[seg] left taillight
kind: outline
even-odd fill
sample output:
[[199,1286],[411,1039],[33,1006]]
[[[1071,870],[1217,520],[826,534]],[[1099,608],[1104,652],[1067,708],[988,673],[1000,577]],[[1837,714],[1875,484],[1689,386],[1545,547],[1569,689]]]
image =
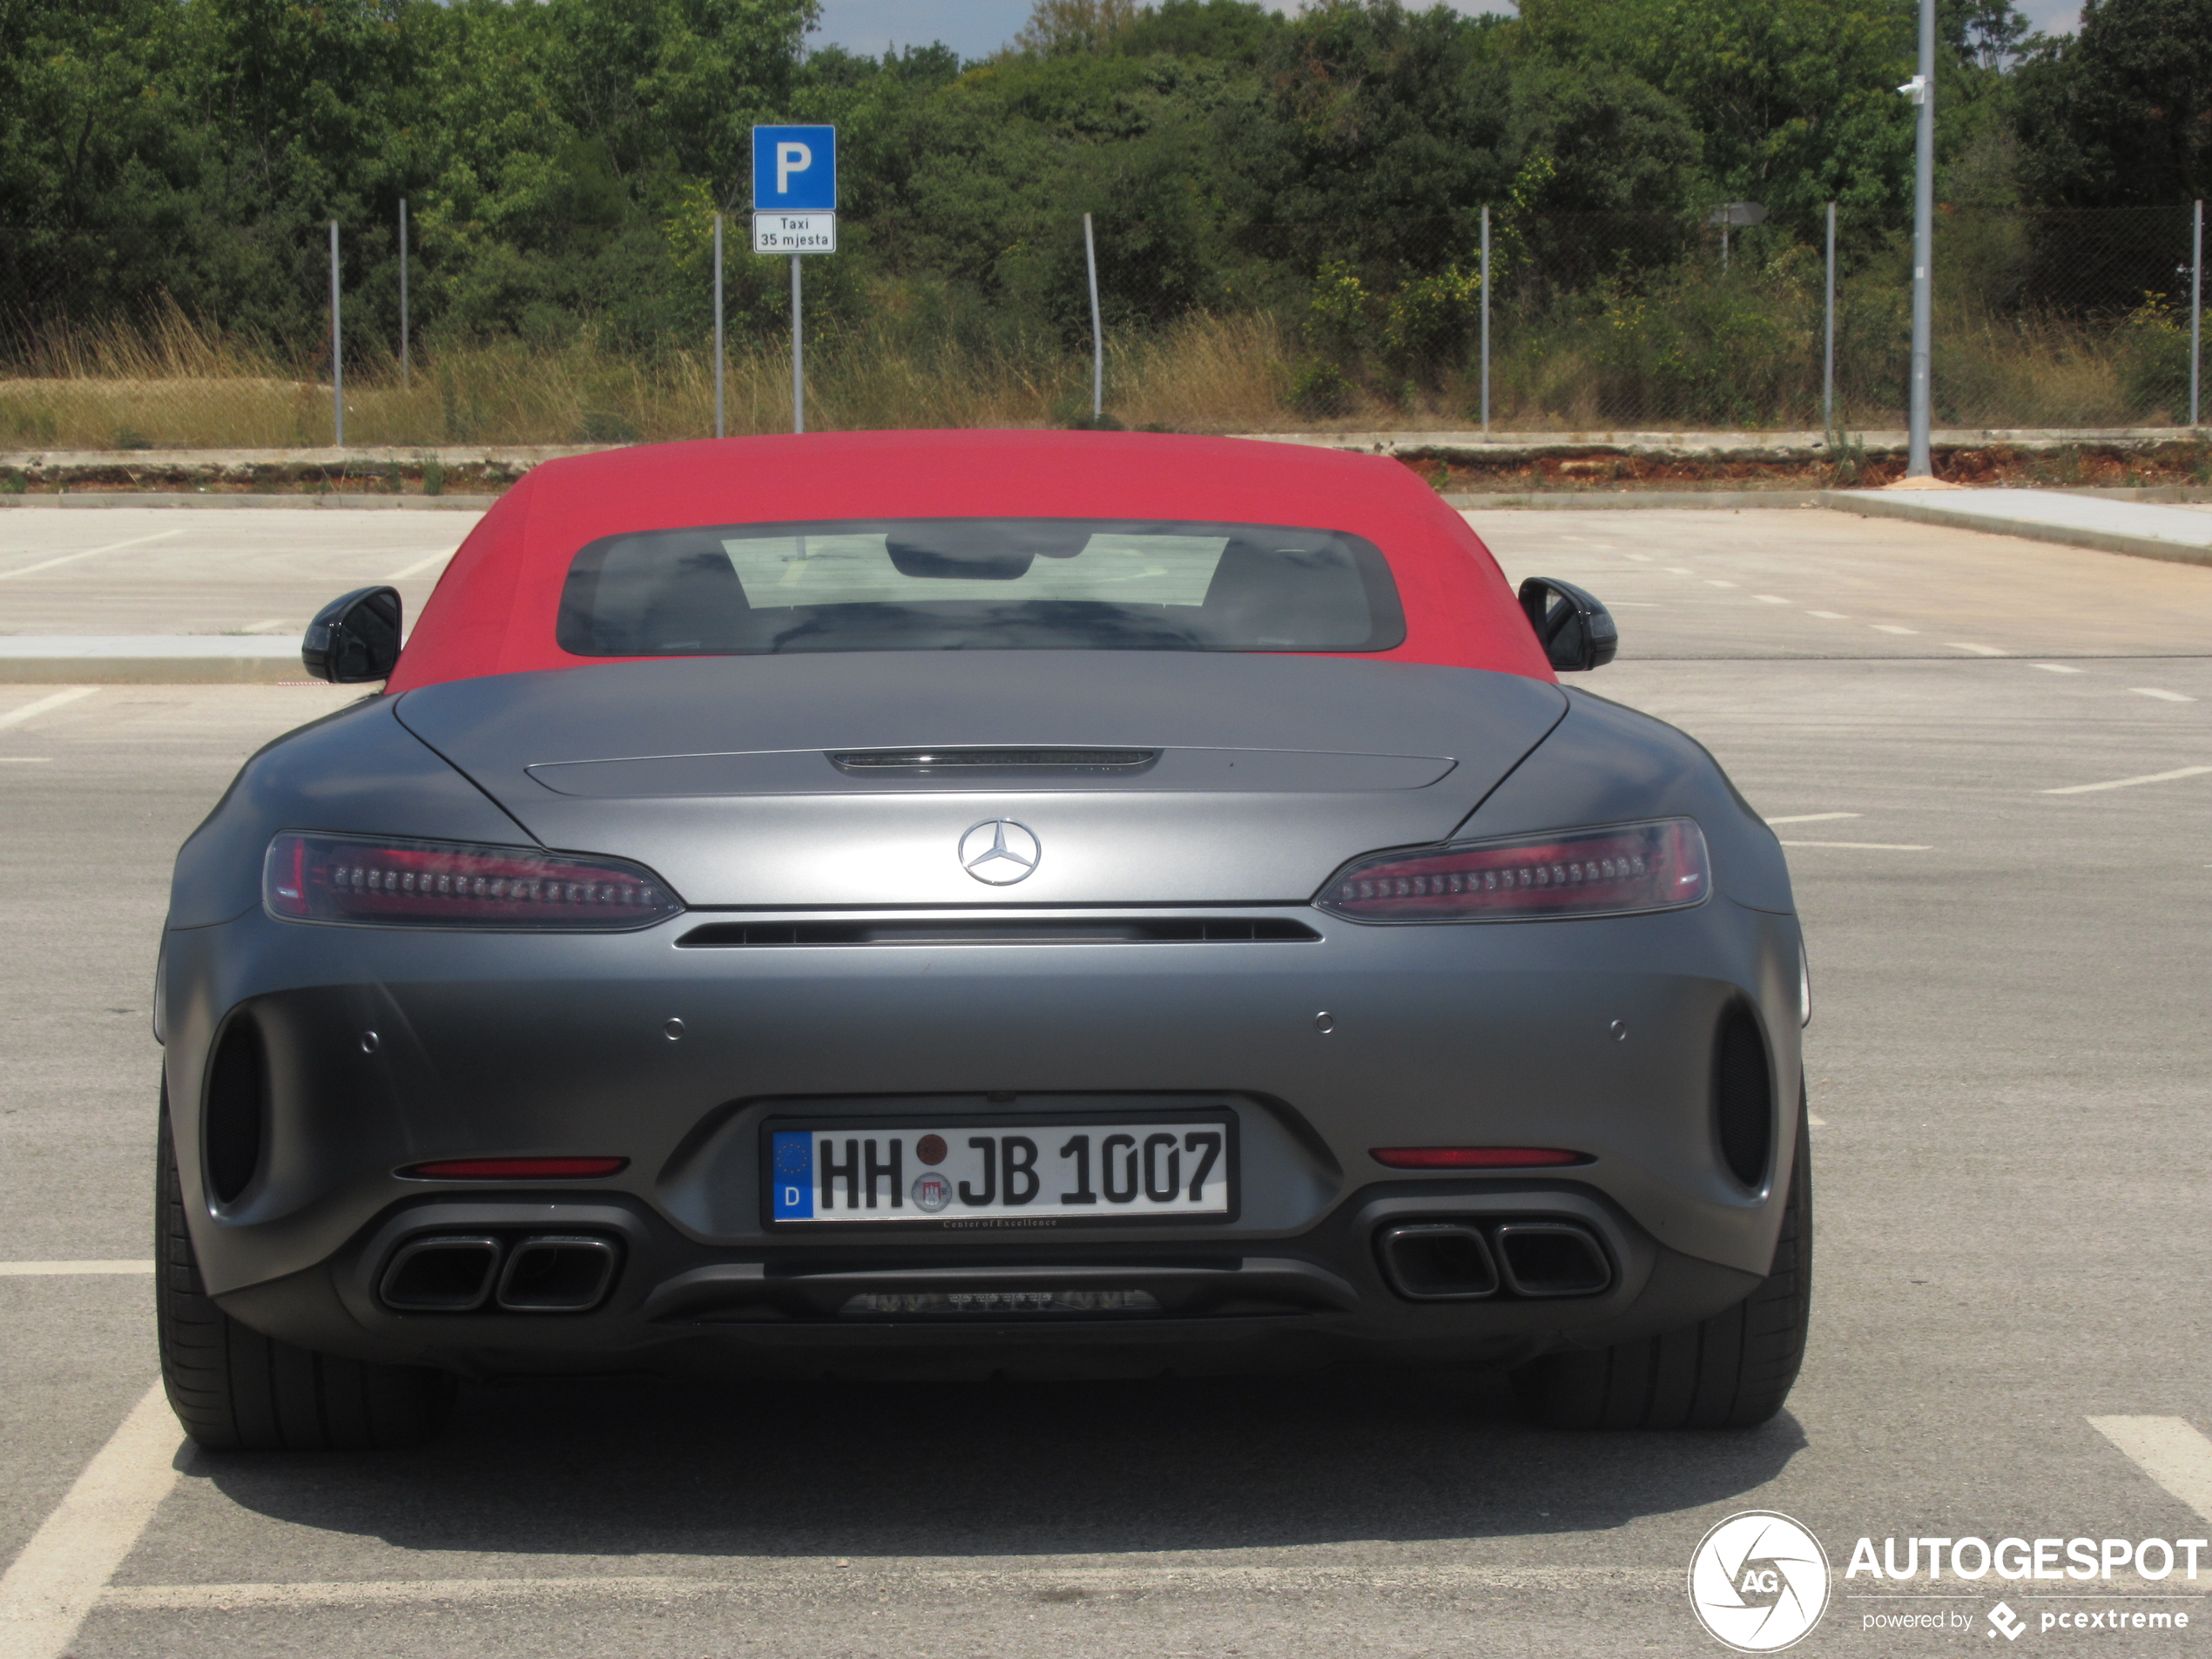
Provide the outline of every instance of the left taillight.
[[1710,892],[1710,872],[1705,840],[1694,819],[1671,819],[1505,840],[1457,843],[1378,854],[1352,862],[1332,879],[1312,900],[1318,907],[1359,922],[1438,922],[1531,920],[1629,914],[1683,907],[1701,902]]
[[264,899],[270,914],[288,920],[401,927],[441,927],[548,931],[614,931],[642,927],[682,911],[682,902],[653,872],[623,860],[547,853],[528,848],[402,839],[287,832],[273,838],[265,860]]

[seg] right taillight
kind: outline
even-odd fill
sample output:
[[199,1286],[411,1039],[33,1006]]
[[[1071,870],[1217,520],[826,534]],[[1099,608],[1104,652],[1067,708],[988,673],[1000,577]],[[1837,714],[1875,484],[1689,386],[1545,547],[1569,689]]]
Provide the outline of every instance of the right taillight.
[[1464,922],[1619,915],[1685,907],[1701,902],[1710,892],[1710,870],[1704,838],[1694,819],[1678,818],[1497,840],[1464,842],[1380,853],[1354,861],[1330,880],[1313,901],[1318,907],[1359,922]]
[[270,914],[287,920],[388,926],[563,931],[616,931],[644,927],[683,910],[681,900],[650,870],[622,860],[557,854],[530,848],[305,833],[284,833],[273,839],[265,860],[264,901]]

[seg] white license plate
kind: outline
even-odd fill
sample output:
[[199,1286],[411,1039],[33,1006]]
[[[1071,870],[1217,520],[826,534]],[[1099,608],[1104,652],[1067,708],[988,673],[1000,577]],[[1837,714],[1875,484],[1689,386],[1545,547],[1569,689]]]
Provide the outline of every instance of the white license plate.
[[1038,1120],[959,1124],[853,1123],[767,1126],[768,1211],[771,1223],[824,1224],[898,1223],[975,1227],[1083,1224],[1118,1219],[1228,1218],[1235,1213],[1236,1147],[1233,1116],[1212,1113],[1123,1120]]

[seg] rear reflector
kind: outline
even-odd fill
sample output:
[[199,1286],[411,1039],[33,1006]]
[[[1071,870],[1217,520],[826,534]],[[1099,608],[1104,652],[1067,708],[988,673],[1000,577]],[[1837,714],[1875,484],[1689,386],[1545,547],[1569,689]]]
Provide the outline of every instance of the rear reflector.
[[1385,1167],[1406,1169],[1519,1168],[1577,1164],[1591,1161],[1588,1155],[1566,1150],[1519,1147],[1414,1147],[1372,1149],[1369,1156]]
[[405,1168],[399,1173],[406,1178],[453,1180],[575,1179],[600,1177],[616,1174],[627,1166],[628,1159],[619,1157],[522,1157],[456,1159],[429,1162]]
[[1438,922],[1533,920],[1627,914],[1683,907],[1703,901],[1709,891],[1708,853],[1702,831],[1691,819],[1675,819],[1502,840],[1460,843],[1373,855],[1349,865],[1315,896],[1318,907],[1362,922]]
[[625,930],[643,927],[682,911],[681,902],[651,871],[616,859],[566,857],[533,848],[286,832],[273,839],[264,864],[265,903],[271,914],[284,919],[388,926],[566,931]]

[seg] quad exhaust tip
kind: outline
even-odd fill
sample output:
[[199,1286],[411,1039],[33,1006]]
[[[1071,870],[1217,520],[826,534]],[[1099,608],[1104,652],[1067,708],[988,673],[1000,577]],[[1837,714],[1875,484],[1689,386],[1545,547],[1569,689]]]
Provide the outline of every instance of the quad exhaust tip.
[[386,1306],[402,1312],[462,1313],[482,1310],[490,1302],[505,1312],[528,1313],[588,1312],[604,1300],[620,1263],[615,1241],[593,1235],[541,1235],[526,1237],[509,1244],[491,1235],[432,1235],[409,1240],[395,1251],[379,1282],[378,1295]]
[[1375,1238],[1385,1276],[1394,1291],[1409,1299],[1424,1301],[1484,1299],[1503,1291],[1516,1298],[1543,1298],[1598,1294],[1614,1282],[1610,1260],[1594,1233],[1578,1222],[1527,1220],[1493,1224],[1436,1220],[1397,1224],[1379,1229]]
[[599,1305],[612,1280],[617,1260],[615,1244],[602,1237],[581,1236],[532,1236],[513,1247],[500,1278],[496,1298],[499,1307],[512,1312],[584,1312]]

